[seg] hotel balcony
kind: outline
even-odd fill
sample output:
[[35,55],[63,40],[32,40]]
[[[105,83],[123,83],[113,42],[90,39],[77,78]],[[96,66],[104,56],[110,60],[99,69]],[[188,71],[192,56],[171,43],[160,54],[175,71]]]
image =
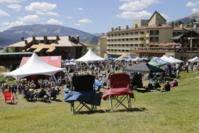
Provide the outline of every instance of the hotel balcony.
[[143,35],[141,34],[136,34],[134,35],[127,35],[121,36],[123,35],[119,36],[109,36],[108,39],[121,39],[134,38],[140,38],[145,37],[144,33]]
[[116,44],[122,44],[120,45],[125,44],[145,44],[145,40],[131,41],[132,40],[128,41],[114,41],[108,42],[108,45],[113,44],[113,45]]
[[145,35],[146,38],[155,37],[159,37],[159,34],[154,34],[146,33],[146,37]]

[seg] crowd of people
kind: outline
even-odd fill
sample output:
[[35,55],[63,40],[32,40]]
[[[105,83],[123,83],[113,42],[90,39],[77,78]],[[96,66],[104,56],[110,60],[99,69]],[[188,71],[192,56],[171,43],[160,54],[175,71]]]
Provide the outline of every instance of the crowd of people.
[[57,85],[53,79],[51,78],[46,77],[45,79],[40,79],[30,80],[31,78],[29,77],[28,79],[24,79],[19,81],[16,82],[18,83],[12,84],[7,84],[5,83],[1,85],[1,88],[2,92],[7,91],[8,91],[14,94],[16,100],[18,95],[23,95],[26,100],[29,101],[37,101],[42,100],[40,101],[50,102],[50,100],[56,100],[57,96],[59,93],[61,89],[60,90],[60,86]]
[[[101,88],[107,87],[108,76],[112,73],[123,72],[125,67],[132,66],[132,65],[141,62],[121,61],[103,61],[105,62],[85,63],[81,63],[69,65],[65,65],[66,71],[63,73],[59,73],[52,77],[40,76],[34,76],[18,81],[14,84],[9,85],[5,83],[0,86],[3,93],[6,90],[8,90],[14,94],[17,98],[17,95],[23,95],[27,101],[42,101],[49,102],[52,100],[56,100],[62,88],[72,88],[72,84],[71,81],[72,77],[76,74],[89,74],[95,76],[95,89],[98,90]],[[135,89],[141,87],[145,88],[149,91],[162,87],[159,85],[162,83],[164,84],[161,90],[166,91],[170,91],[170,87],[178,85],[178,83],[176,79],[180,77],[180,72],[184,70],[188,71],[191,67],[190,64],[169,64],[162,67],[163,72],[155,73],[148,73],[147,80],[149,81],[148,85],[143,86],[143,77],[146,77],[144,73],[130,73],[132,80],[132,89]],[[166,82],[166,77],[172,77],[172,82]]]

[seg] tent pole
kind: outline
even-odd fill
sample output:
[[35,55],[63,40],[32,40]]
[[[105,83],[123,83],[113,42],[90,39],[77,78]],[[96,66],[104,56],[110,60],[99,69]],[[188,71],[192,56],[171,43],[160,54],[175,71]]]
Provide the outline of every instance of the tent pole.
[[56,77],[55,76],[54,74],[53,77],[53,78],[56,83],[58,82]]

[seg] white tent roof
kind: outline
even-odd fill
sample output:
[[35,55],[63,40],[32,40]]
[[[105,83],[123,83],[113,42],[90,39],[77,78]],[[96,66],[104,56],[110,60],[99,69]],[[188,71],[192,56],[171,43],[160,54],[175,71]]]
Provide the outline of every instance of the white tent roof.
[[104,61],[104,58],[101,57],[97,55],[90,49],[89,49],[87,53],[83,56],[75,61],[80,62],[89,62],[100,61]]
[[166,62],[174,64],[172,63],[182,63],[183,61],[175,58],[171,56],[168,56],[164,55],[159,59],[161,59]]
[[136,61],[134,62],[141,61],[143,60],[139,57],[134,57],[136,58],[132,58],[131,61]]
[[118,61],[124,60],[127,61],[133,61],[137,62],[138,61],[142,61],[142,59],[141,58],[137,56],[138,57],[133,56],[130,54],[125,54],[120,56],[115,60]]
[[188,62],[194,63],[195,62],[199,62],[199,56],[198,58],[197,56],[193,58],[188,60]]
[[37,54],[33,53],[31,57],[32,58],[29,58],[27,62],[22,66],[13,71],[6,73],[5,72],[5,76],[11,76],[17,79],[18,79],[29,76],[34,75],[53,75],[58,72],[61,71],[65,70],[62,68],[55,67],[49,64],[48,64],[42,60],[42,59],[38,57],[40,56],[37,56]]
[[171,56],[169,57],[172,62],[175,63],[182,63],[183,61],[175,58]]

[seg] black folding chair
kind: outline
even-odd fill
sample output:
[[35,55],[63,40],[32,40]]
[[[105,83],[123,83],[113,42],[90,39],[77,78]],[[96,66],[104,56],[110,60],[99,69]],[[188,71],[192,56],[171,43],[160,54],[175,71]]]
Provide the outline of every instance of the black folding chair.
[[[71,111],[74,113],[78,113],[84,108],[91,112],[95,111],[97,108],[95,107],[100,105],[101,97],[100,93],[96,92],[94,88],[95,77],[91,75],[77,75],[72,77],[72,83],[73,87],[71,91],[66,94],[66,96],[65,101],[70,103],[71,105]],[[77,105],[75,104],[78,103]]]

